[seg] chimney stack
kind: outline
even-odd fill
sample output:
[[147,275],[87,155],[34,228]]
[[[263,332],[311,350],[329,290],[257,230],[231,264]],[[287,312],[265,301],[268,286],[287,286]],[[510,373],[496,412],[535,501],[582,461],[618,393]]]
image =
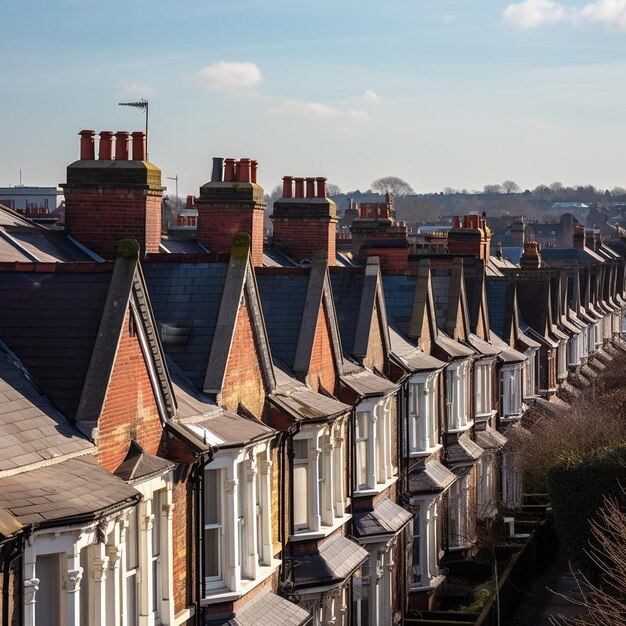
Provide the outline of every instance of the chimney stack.
[[95,160],[94,131],[81,131],[80,159],[67,167],[67,182],[62,185],[65,197],[65,228],[72,236],[99,255],[105,258],[115,258],[119,242],[124,239],[134,239],[138,241],[143,254],[158,252],[161,238],[162,201],[161,172],[157,167],[145,161],[145,133],[133,132],[133,160],[129,160],[129,149],[130,133],[123,131],[116,133],[115,161],[113,158],[113,133],[109,131],[100,131],[99,160]]
[[469,214],[462,217],[458,216],[454,217],[453,226],[448,232],[448,249],[451,255],[471,254],[479,259],[487,261],[490,256],[490,251],[491,231],[487,226],[485,218],[476,214]]
[[534,241],[526,241],[524,244],[524,251],[520,259],[520,267],[523,269],[535,270],[541,268],[541,263],[540,248],[538,242]]
[[586,234],[584,225],[577,224],[574,228],[573,239],[573,247],[577,249],[585,249],[586,245]]
[[[338,221],[335,203],[326,198],[326,177],[298,177],[284,176],[283,181],[283,197],[274,203],[274,211],[271,217],[273,224],[273,244],[298,262],[313,260],[317,253],[324,252],[327,256],[329,265],[335,265],[336,249],[336,225]],[[296,192],[293,193],[292,182]]]
[[258,167],[258,162],[248,158],[235,159],[214,157],[211,180],[200,188],[200,193],[196,200],[196,207],[198,211],[198,241],[215,253],[230,254],[233,246],[233,238],[239,233],[249,233],[251,241],[251,257],[254,265],[263,265],[263,227],[265,206],[263,189],[256,182]]

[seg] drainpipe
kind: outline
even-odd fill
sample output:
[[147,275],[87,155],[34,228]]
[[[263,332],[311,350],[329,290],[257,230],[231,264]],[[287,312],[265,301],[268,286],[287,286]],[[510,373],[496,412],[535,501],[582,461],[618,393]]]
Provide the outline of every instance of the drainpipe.
[[203,505],[204,485],[204,471],[207,465],[214,459],[214,448],[209,448],[207,452],[203,453],[198,456],[198,463],[191,475],[192,489],[194,493],[194,500],[196,524],[195,559],[195,593],[196,597],[195,602],[195,622],[196,626],[202,626],[201,613],[201,600],[204,596],[204,580],[201,569],[201,554],[200,547],[203,543],[201,540],[201,535],[204,524],[204,509]]

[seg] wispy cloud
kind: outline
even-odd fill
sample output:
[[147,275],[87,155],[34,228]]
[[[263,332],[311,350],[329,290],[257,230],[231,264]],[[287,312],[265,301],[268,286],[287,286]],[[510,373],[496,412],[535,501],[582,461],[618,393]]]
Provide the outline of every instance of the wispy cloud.
[[376,104],[381,102],[381,98],[377,92],[367,89],[362,95],[357,97],[356,99],[362,102]]
[[212,90],[225,91],[248,89],[258,86],[263,80],[262,73],[256,64],[247,61],[239,62],[233,62],[219,61],[200,70],[194,77],[196,84],[203,88]]
[[566,11],[565,7],[558,3],[551,0],[525,0],[522,2],[509,4],[504,10],[503,14],[506,21],[515,26],[522,28],[533,28],[544,24],[558,22],[566,17]]
[[322,119],[336,119],[345,118],[363,121],[369,119],[369,114],[364,111],[352,109],[343,110],[321,102],[303,101],[291,98],[287,98],[277,106],[270,109],[270,113],[281,114],[285,114],[300,117]]
[[626,0],[598,0],[587,4],[580,9],[550,0],[525,0],[521,2],[509,4],[503,11],[504,20],[517,27],[529,29],[545,24],[566,21],[577,24],[599,24],[606,27],[626,31]]
[[134,81],[132,82],[122,82],[120,85],[122,91],[126,94],[146,98],[155,95],[155,89],[150,85],[139,82]]
[[600,24],[621,30],[626,31],[626,0],[599,0],[599,1],[588,3],[578,12],[577,17],[581,20]]

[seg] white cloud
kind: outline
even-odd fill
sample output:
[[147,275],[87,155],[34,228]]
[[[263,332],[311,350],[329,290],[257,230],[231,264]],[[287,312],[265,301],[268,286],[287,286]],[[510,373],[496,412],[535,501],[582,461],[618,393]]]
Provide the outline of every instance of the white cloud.
[[155,90],[152,86],[142,83],[134,81],[136,82],[123,82],[120,86],[124,93],[145,98],[149,97],[155,94]]
[[224,91],[251,88],[259,85],[262,81],[262,74],[258,66],[250,62],[233,62],[219,61],[211,65],[207,66],[195,75],[196,83],[200,86],[207,89]]
[[360,96],[356,99],[368,103],[373,103],[375,104],[380,102],[381,100],[380,96],[376,92],[372,90],[367,90]]
[[525,0],[522,2],[509,4],[505,9],[503,14],[506,21],[515,26],[522,28],[532,28],[544,24],[558,22],[566,17],[566,10],[564,6],[551,0]]
[[365,111],[355,110],[342,110],[320,102],[309,102],[288,98],[278,106],[271,109],[272,113],[284,114],[307,118],[328,119],[350,118],[356,120],[365,120],[369,119],[369,115]]
[[597,0],[599,1],[589,3],[582,8],[576,15],[580,20],[603,24],[604,25],[626,31],[626,0]]

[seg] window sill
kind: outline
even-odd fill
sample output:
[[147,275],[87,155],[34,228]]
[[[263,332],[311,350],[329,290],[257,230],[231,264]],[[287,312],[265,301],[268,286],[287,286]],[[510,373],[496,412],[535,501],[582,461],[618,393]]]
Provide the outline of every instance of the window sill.
[[435,589],[441,585],[446,579],[445,575],[440,575],[431,579],[427,585],[423,585],[419,583],[415,583],[411,584],[410,592],[430,591]]
[[467,422],[466,425],[460,428],[448,429],[447,433],[463,433],[471,429],[474,424],[474,420]]
[[517,414],[512,414],[505,416],[501,417],[501,422],[508,423],[516,422],[520,420],[522,418],[523,414],[524,413],[519,413]]
[[352,514],[346,514],[341,518],[336,518],[334,524],[331,526],[323,526],[317,531],[308,531],[300,532],[289,536],[289,541],[302,541],[320,539],[327,537],[344,524],[352,519]]
[[432,447],[433,448],[428,448],[424,450],[413,451],[409,452],[409,458],[416,458],[429,456],[433,454],[443,448],[442,444],[439,443]]
[[271,576],[281,565],[281,561],[276,559],[272,559],[272,564],[259,567],[256,579],[242,579],[240,583],[240,589],[236,591],[232,591],[224,586],[207,592],[207,594],[201,601],[201,605],[204,606],[224,602],[234,601],[242,597]]
[[475,422],[482,422],[487,421],[496,415],[497,411],[495,410],[491,410],[483,413],[479,413],[475,414]]
[[364,496],[374,496],[379,494],[383,491],[388,488],[392,485],[398,480],[398,476],[394,476],[390,479],[388,479],[385,483],[381,483],[377,484],[375,488],[367,489],[360,489],[353,492],[353,498]]

